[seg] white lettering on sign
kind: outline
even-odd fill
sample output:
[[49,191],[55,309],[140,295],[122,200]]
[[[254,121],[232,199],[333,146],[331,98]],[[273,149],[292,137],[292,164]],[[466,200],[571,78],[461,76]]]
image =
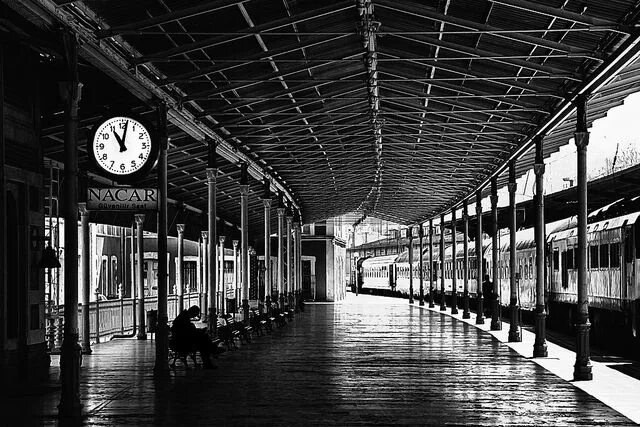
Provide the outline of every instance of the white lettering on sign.
[[87,196],[87,210],[134,210],[138,211],[147,210],[157,210],[158,200],[158,190],[153,188],[89,188]]

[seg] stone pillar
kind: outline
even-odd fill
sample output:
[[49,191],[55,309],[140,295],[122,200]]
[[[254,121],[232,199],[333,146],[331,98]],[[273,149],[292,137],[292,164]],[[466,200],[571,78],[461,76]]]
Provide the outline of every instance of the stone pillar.
[[90,298],[91,290],[90,286],[91,282],[90,267],[90,236],[89,213],[86,207],[86,203],[79,203],[79,208],[81,219],[81,234],[80,247],[81,259],[80,272],[82,295],[82,322],[83,326],[82,341],[82,352],[85,354],[92,354],[90,343]]
[[184,308],[184,277],[183,273],[184,259],[184,232],[185,224],[176,224],[178,235],[176,277],[176,282],[178,302],[178,309],[176,313],[176,317]]
[[270,183],[265,177],[264,186],[264,191],[262,199],[264,208],[264,286],[264,295],[265,313],[269,310],[271,299],[271,277],[272,277],[270,260],[271,252],[271,242],[270,238],[271,232],[271,220],[270,211],[272,202],[270,188]]
[[468,237],[469,219],[467,202],[465,199],[463,206],[463,253],[463,319],[470,319],[469,302],[469,290],[468,286],[469,274],[468,243]]
[[158,375],[165,375],[169,372],[168,361],[168,338],[167,287],[168,272],[167,257],[168,206],[167,202],[167,153],[169,141],[167,127],[167,106],[164,102],[160,102],[157,109],[158,121],[158,140],[160,147],[158,166],[158,183],[159,193],[157,222],[158,262],[157,306],[158,322],[155,342],[156,347],[154,372]]
[[440,251],[439,249],[440,265],[441,294],[441,299],[440,310],[445,312],[446,308],[445,281],[445,236],[444,214],[441,214],[440,223]]
[[286,218],[286,286],[284,294],[285,305],[289,305],[289,299],[292,294],[293,290],[292,266],[293,262],[292,245],[292,227],[293,219],[291,211],[289,206]]
[[218,287],[220,296],[218,305],[221,314],[225,316],[226,310],[226,286],[224,280],[224,243],[226,238],[223,234],[218,237],[219,243],[219,250],[218,248],[219,256],[219,285]]
[[136,339],[143,340],[147,339],[146,330],[145,297],[143,274],[144,262],[143,254],[144,248],[144,237],[143,226],[145,219],[145,214],[135,214],[136,232],[136,256],[137,260],[136,269],[136,281],[138,288],[137,296],[138,298],[137,304],[139,323],[139,327]]
[[517,264],[516,259],[516,231],[517,227],[516,220],[516,203],[515,199],[517,186],[516,180],[515,161],[511,161],[509,168],[509,181],[508,185],[509,199],[509,217],[510,239],[510,259],[509,263],[510,267],[510,325],[508,337],[509,342],[518,342],[522,341],[519,328],[520,310],[518,302],[518,282],[516,279]]
[[500,317],[500,301],[499,297],[500,289],[500,285],[498,271],[498,256],[499,252],[498,243],[498,220],[497,205],[498,201],[497,188],[497,178],[493,177],[491,180],[491,194],[490,198],[491,202],[492,226],[492,279],[491,311],[492,317],[490,329],[493,330],[502,330],[502,325]]
[[544,177],[545,167],[543,153],[543,140],[541,136],[537,136],[535,142],[536,157],[535,158],[534,170],[536,178],[536,194],[535,201],[536,207],[535,230],[536,254],[536,302],[535,325],[535,339],[533,351],[533,357],[548,357],[546,341],[546,312],[544,295],[545,289],[545,248],[546,244],[544,214]]
[[429,270],[428,268],[429,274],[429,308],[435,308],[434,299],[434,275],[433,244],[433,219],[429,219]]
[[578,203],[578,222],[577,273],[578,279],[577,287],[576,338],[576,361],[574,367],[574,380],[592,380],[592,367],[590,361],[590,348],[589,337],[590,329],[588,296],[589,290],[589,285],[587,273],[587,148],[589,140],[589,134],[587,130],[587,99],[585,95],[580,95],[576,101],[577,110],[576,119],[576,131],[574,136],[577,149],[577,181]]
[[209,282],[208,284],[209,276],[208,269],[209,265],[208,258],[208,252],[209,248],[208,241],[208,231],[201,231],[202,247],[202,252],[201,250],[202,258],[202,281],[201,285],[202,289],[202,304],[201,311],[205,319],[207,316],[209,305]]
[[482,217],[482,197],[481,192],[479,189],[476,193],[476,207],[477,229],[475,245],[476,251],[476,266],[477,272],[476,276],[477,286],[477,307],[476,324],[484,324],[484,300],[483,296],[484,268],[483,244]]
[[278,252],[277,265],[278,269],[277,280],[277,291],[273,298],[277,301],[280,296],[280,308],[282,309],[283,302],[283,298],[282,294],[283,290],[284,271],[283,258],[283,235],[285,208],[283,207],[277,207],[278,225],[277,235],[278,245]]
[[58,408],[60,417],[80,417],[82,405],[79,398],[80,378],[81,347],[78,341],[79,336],[78,323],[78,229],[76,225],[78,221],[78,110],[81,94],[82,85],[78,78],[77,43],[76,36],[65,30],[63,36],[68,81],[61,83],[65,107],[64,144],[64,216],[65,224],[73,225],[65,227],[64,234],[65,238],[64,277],[64,333],[61,348],[60,367],[61,399]]
[[217,318],[216,295],[216,277],[217,273],[216,264],[216,247],[217,241],[216,218],[217,213],[216,204],[217,167],[216,158],[216,146],[214,141],[208,141],[208,166],[206,170],[208,194],[208,237],[207,258],[208,286],[207,290],[208,294],[207,302],[208,308],[207,320],[209,333],[213,336],[217,336]]
[[424,224],[420,222],[418,231],[419,243],[419,305],[424,307],[424,259],[423,252]]
[[413,237],[412,228],[411,226],[407,228],[408,246],[409,275],[409,304],[413,304],[414,300],[413,296],[414,292],[413,285]]
[[242,279],[242,292],[243,296],[242,305],[244,313],[244,321],[248,326],[249,322],[249,273],[248,252],[249,248],[248,239],[248,196],[249,190],[247,164],[245,163],[241,163],[241,177],[240,184],[241,206],[241,255],[242,265],[241,269]]

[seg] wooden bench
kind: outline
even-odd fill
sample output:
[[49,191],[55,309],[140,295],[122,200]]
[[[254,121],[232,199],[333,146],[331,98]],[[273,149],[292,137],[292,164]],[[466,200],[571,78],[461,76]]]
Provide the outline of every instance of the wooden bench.
[[251,341],[251,333],[253,332],[253,328],[251,326],[245,325],[243,321],[237,322],[231,314],[226,314],[228,315],[223,316],[227,326],[231,327],[231,330],[236,333],[242,343],[247,343]]
[[[198,359],[199,351],[192,345],[187,345],[179,343],[175,338],[170,329],[169,333],[168,350],[169,348],[168,359],[169,365],[171,369],[175,369],[177,360],[181,360],[186,369],[190,369],[188,358],[193,360],[195,367],[199,366]],[[218,352],[216,350],[221,341],[220,339],[212,339],[212,346],[214,350],[211,354],[217,357]]]
[[267,320],[265,316],[258,312],[256,308],[251,308],[251,315],[250,319],[251,325],[254,331],[260,336],[267,332],[271,328],[267,329]]

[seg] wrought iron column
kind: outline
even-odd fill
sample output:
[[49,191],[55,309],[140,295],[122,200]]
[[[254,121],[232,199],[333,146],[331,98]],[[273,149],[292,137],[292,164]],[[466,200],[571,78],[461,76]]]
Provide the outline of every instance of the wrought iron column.
[[178,299],[178,310],[176,315],[180,313],[184,308],[184,275],[183,271],[184,261],[184,232],[185,224],[177,224],[176,226],[178,234],[177,249],[176,283],[177,287]]
[[209,140],[208,145],[208,164],[206,170],[208,193],[208,246],[206,247],[208,280],[207,278],[208,285],[207,289],[208,295],[207,301],[208,309],[207,319],[209,333],[213,336],[217,335],[216,278],[217,274],[216,261],[217,232],[216,225],[217,205],[216,207],[217,177],[216,146],[214,141]]
[[90,239],[89,212],[86,207],[86,203],[79,203],[79,208],[81,219],[80,259],[81,258],[80,272],[82,295],[82,352],[85,354],[92,354],[90,342],[90,297],[91,291],[90,286],[91,282],[90,275]]
[[293,290],[292,277],[292,263],[293,259],[292,248],[292,227],[293,219],[290,205],[287,211],[286,222],[286,286],[285,290],[284,295],[285,304],[289,304],[290,296]]
[[61,348],[60,367],[61,399],[58,407],[60,417],[76,417],[80,415],[82,406],[79,395],[81,347],[78,341],[79,336],[78,325],[78,270],[77,266],[78,248],[78,229],[76,225],[78,220],[78,110],[81,94],[82,85],[78,79],[77,43],[76,36],[64,30],[63,39],[67,70],[69,81],[62,83],[65,106],[64,147],[64,216],[65,224],[72,225],[65,227],[64,234],[66,243],[64,265],[64,334]]
[[202,245],[202,304],[201,311],[206,319],[207,315],[209,306],[209,274],[208,270],[209,264],[208,251],[209,253],[208,236],[208,231],[201,231]]
[[414,300],[413,296],[414,292],[413,285],[413,227],[411,226],[407,228],[408,246],[408,250],[409,272],[409,304],[413,304]]
[[282,293],[283,289],[284,272],[283,257],[283,234],[285,209],[282,205],[282,200],[280,196],[279,203],[279,207],[277,208],[278,226],[277,233],[278,249],[277,266],[278,270],[277,279],[277,291],[273,297],[276,301],[280,300],[280,309],[282,309],[283,303],[283,297]]
[[238,276],[239,271],[238,266],[237,257],[239,242],[238,240],[232,240],[233,252],[233,281],[234,297],[236,301],[236,312],[238,312],[238,305],[240,301],[240,292]]
[[465,199],[463,206],[463,279],[463,319],[470,319],[469,302],[469,287],[468,289],[469,271],[468,246],[468,230],[469,226],[468,205]]
[[491,223],[492,245],[492,284],[491,307],[491,313],[492,317],[490,329],[493,330],[501,330],[502,326],[500,316],[500,301],[499,297],[500,287],[498,272],[498,220],[497,205],[498,201],[497,186],[497,178],[493,177],[491,180],[491,194],[490,198],[491,202],[491,211],[492,219]]
[[452,224],[451,231],[452,241],[451,245],[452,251],[451,271],[452,279],[452,284],[451,307],[451,314],[458,314],[457,301],[457,257],[456,224],[456,210],[452,209],[451,213],[452,217]]
[[511,161],[509,168],[509,180],[508,184],[509,200],[509,217],[510,239],[510,258],[509,263],[510,277],[510,325],[508,337],[509,342],[518,342],[522,341],[519,328],[520,312],[518,301],[518,282],[516,279],[516,272],[517,268],[516,259],[516,205],[515,195],[517,187],[516,179],[515,162]]
[[158,117],[158,135],[160,150],[158,164],[158,177],[159,197],[157,229],[158,277],[157,288],[157,307],[158,321],[155,343],[156,347],[154,373],[162,375],[168,373],[168,326],[167,303],[167,281],[168,277],[167,252],[167,213],[168,209],[167,200],[167,153],[169,140],[167,129],[167,106],[164,102],[160,102],[157,109]]
[[226,312],[226,292],[224,278],[224,244],[226,237],[223,235],[218,236],[219,244],[219,280],[219,284],[218,288],[220,293],[219,306],[220,313],[224,316]]
[[249,265],[248,252],[249,248],[248,239],[248,196],[249,190],[247,164],[245,163],[240,163],[241,171],[240,187],[241,203],[241,263],[242,285],[242,305],[244,313],[244,318],[245,324],[249,325]]
[[439,253],[440,261],[440,269],[441,291],[441,301],[440,310],[445,312],[446,308],[445,287],[445,237],[444,214],[441,214],[440,223],[440,249]]
[[270,183],[265,177],[264,184],[264,191],[262,200],[264,207],[264,272],[264,296],[265,312],[269,312],[269,310],[271,299],[271,277],[271,264],[270,260],[271,254],[271,242],[270,238],[271,232],[271,226],[270,211],[272,202],[270,188]]
[[145,302],[144,282],[143,277],[144,258],[143,260],[144,242],[143,226],[145,219],[145,214],[135,214],[136,232],[136,256],[137,260],[136,269],[136,281],[138,288],[138,299],[137,303],[139,323],[139,327],[137,335],[137,339],[142,340],[147,340],[146,329]]
[[479,189],[476,193],[476,207],[477,229],[475,245],[476,251],[476,265],[477,273],[476,277],[477,287],[477,307],[476,324],[484,324],[484,301],[483,297],[484,269],[483,247],[482,212],[482,197],[481,192]]
[[424,307],[424,279],[423,242],[424,232],[423,227],[423,223],[420,223],[418,232],[419,242],[419,286],[419,305]]
[[546,341],[546,312],[544,296],[545,288],[545,249],[546,243],[544,217],[544,177],[545,167],[543,153],[543,140],[541,136],[537,136],[535,142],[535,159],[534,170],[536,178],[536,192],[535,201],[536,207],[535,230],[536,256],[536,302],[535,325],[535,339],[533,351],[533,357],[548,357]]
[[300,235],[299,233],[300,229],[299,216],[296,211],[296,214],[294,215],[293,230],[293,265],[294,271],[293,278],[294,276],[293,287],[293,296],[292,294],[293,302],[293,307],[295,313],[298,307],[299,287],[299,262],[300,252],[299,243]]
[[589,337],[590,329],[588,296],[589,290],[589,284],[587,274],[587,147],[589,140],[589,134],[587,130],[587,97],[581,94],[576,101],[577,107],[575,141],[577,148],[577,181],[578,203],[578,240],[577,255],[578,279],[576,325],[576,361],[574,367],[574,380],[592,380],[592,367],[590,361],[590,348]]
[[429,219],[429,270],[428,268],[429,274],[429,308],[435,308],[434,299],[434,271],[433,248],[433,219]]

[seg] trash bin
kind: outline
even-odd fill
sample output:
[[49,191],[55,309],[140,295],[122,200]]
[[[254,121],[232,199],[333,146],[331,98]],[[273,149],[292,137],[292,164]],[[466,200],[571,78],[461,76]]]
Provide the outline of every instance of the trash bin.
[[146,314],[146,318],[147,330],[148,333],[156,333],[157,329],[158,319],[158,314],[157,310],[148,310]]

